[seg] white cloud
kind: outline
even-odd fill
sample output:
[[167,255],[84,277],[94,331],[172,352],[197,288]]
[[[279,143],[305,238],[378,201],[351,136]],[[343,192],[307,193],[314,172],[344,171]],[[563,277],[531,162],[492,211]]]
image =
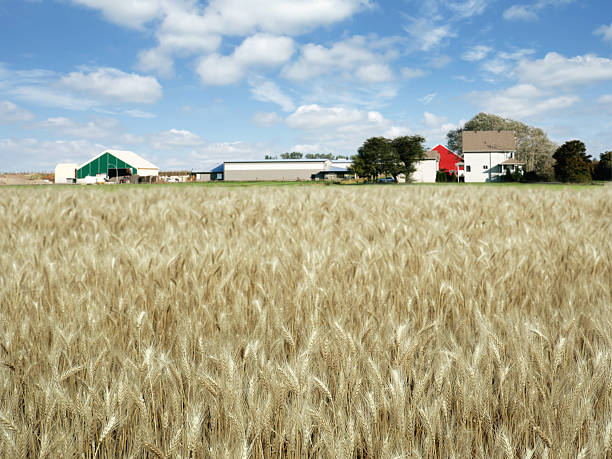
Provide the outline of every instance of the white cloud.
[[357,78],[361,80],[361,81],[374,83],[385,82],[393,79],[393,74],[389,66],[390,65],[379,63],[373,63],[362,66],[357,69],[356,74]]
[[104,150],[105,146],[100,144],[96,144],[83,140],[65,141],[67,140],[44,141],[31,138],[23,138],[17,139],[5,138],[0,140],[0,160],[3,170],[8,172],[23,171],[52,171],[59,162],[71,162],[80,163]]
[[60,133],[64,135],[81,139],[93,139],[102,140],[116,137],[119,130],[119,122],[113,119],[101,119],[94,121],[90,121],[86,123],[78,123],[68,118],[62,117],[54,117],[38,123],[40,127],[51,130],[55,133]]
[[429,74],[428,73],[428,72],[418,68],[403,68],[401,71],[402,76],[405,78],[410,79],[423,77]]
[[462,55],[462,59],[470,62],[479,61],[487,57],[488,54],[492,51],[491,47],[483,45],[478,45],[473,47],[468,50]]
[[5,100],[0,102],[0,122],[14,122],[29,121],[33,119],[34,115],[29,111],[18,106],[10,101]]
[[451,24],[438,24],[429,18],[422,17],[418,18],[409,18],[409,24],[404,27],[404,29],[416,44],[417,48],[423,51],[430,51],[431,49],[439,47],[445,39],[456,37],[456,33],[452,31]]
[[612,104],[612,94],[606,94],[604,95],[603,95],[598,98],[598,102],[602,104]]
[[527,5],[514,5],[504,11],[503,15],[504,19],[509,20],[513,20],[532,21],[537,19],[537,14],[535,10]]
[[332,151],[338,153],[354,154],[359,146],[368,138],[374,136],[394,137],[410,133],[408,127],[395,123],[384,117],[379,111],[368,111],[337,106],[325,107],[315,104],[299,106],[286,120],[288,126],[301,132],[299,145],[294,146],[297,151],[313,152]]
[[292,38],[259,33],[245,39],[234,51],[231,55],[227,56],[216,54],[212,54],[201,59],[197,67],[197,71],[204,83],[211,85],[224,85],[236,83],[242,79],[250,67],[277,67],[288,61],[295,51],[295,45]]
[[461,18],[468,18],[474,16],[479,15],[483,13],[487,6],[487,0],[467,0],[463,2],[450,2],[448,5],[449,9],[459,16]]
[[139,59],[138,68],[144,72],[156,72],[160,77],[168,78],[174,75],[174,61],[170,54],[160,47],[151,49],[140,52],[139,55]]
[[163,0],[134,0],[130,1],[116,0],[71,0],[77,4],[100,10],[109,21],[126,27],[135,28],[140,28],[147,22],[152,20],[163,14],[165,1]]
[[147,104],[153,103],[160,99],[162,95],[162,89],[156,78],[149,76],[143,76],[136,74],[129,74],[113,68],[99,68],[89,72],[73,72],[62,77],[59,82],[61,86],[68,88],[72,91],[83,92],[97,98],[109,99],[121,102],[127,102]]
[[288,112],[292,111],[295,107],[292,99],[279,88],[273,81],[261,78],[253,78],[249,81],[250,91],[251,93],[256,100],[263,102],[270,102],[279,105],[283,111]]
[[484,111],[497,114],[501,116],[513,118],[527,118],[532,117],[555,110],[567,109],[579,101],[579,97],[572,94],[560,95],[552,94],[536,87],[530,84],[519,84],[506,89],[497,91],[489,91],[473,92],[468,95],[468,100],[477,105]]
[[14,96],[22,100],[25,100],[38,105],[63,108],[71,110],[76,110],[81,111],[90,109],[99,104],[95,101],[82,97],[78,97],[69,93],[67,90],[60,89],[52,86],[48,87],[42,86],[21,86],[10,91]]
[[195,0],[71,0],[75,3],[100,10],[108,20],[120,25],[133,28],[141,28],[150,23],[156,34],[158,46],[140,53],[139,68],[145,71],[154,71],[165,77],[172,75],[174,56],[186,57],[199,53],[209,54],[217,50],[224,36],[247,36],[258,32],[276,35],[298,35],[318,27],[332,24],[347,19],[360,11],[371,7],[370,0],[319,0],[314,2],[310,0],[210,0],[205,7]]
[[431,67],[436,68],[438,69],[443,68],[450,64],[452,62],[452,58],[451,58],[447,55],[438,55],[440,56],[435,56],[429,59],[428,64]]
[[435,98],[437,95],[437,93],[433,92],[435,93],[430,93],[426,95],[423,98],[417,99],[425,105],[427,105],[431,103]]
[[282,121],[282,118],[278,116],[278,114],[274,112],[256,112],[252,118],[253,123],[259,126],[267,127],[278,124]]
[[365,82],[380,82],[392,80],[393,76],[387,61],[396,56],[390,49],[380,51],[380,38],[374,36],[368,37],[358,35],[335,43],[329,47],[316,44],[308,44],[301,47],[299,59],[283,69],[283,74],[286,78],[296,81],[305,81],[328,73],[340,74],[349,79],[353,77]]
[[201,146],[205,143],[201,137],[187,130],[172,129],[157,133],[151,137],[150,142],[151,147],[157,150],[173,150]]
[[490,58],[482,62],[480,66],[481,69],[491,74],[499,76],[512,76],[516,61],[536,52],[532,49],[519,49],[512,52],[499,52]]
[[131,117],[136,118],[145,119],[149,119],[156,118],[156,114],[148,112],[134,109],[135,110],[125,110],[124,113]]
[[439,116],[429,112],[424,112],[421,122],[421,129],[418,131],[424,135],[430,145],[435,145],[443,143],[447,133],[451,130],[456,129],[459,124],[454,124],[448,121],[447,117]]
[[612,81],[612,59],[604,58],[589,54],[582,56],[567,58],[557,53],[550,52],[543,59],[533,60],[522,59],[516,69],[516,74],[520,82],[536,85],[543,88],[583,86],[605,81]]
[[557,7],[571,3],[575,0],[538,0],[529,4],[517,4],[513,5],[504,11],[503,16],[506,20],[532,21],[538,19],[538,13],[545,8],[549,6]]
[[607,41],[612,42],[612,22],[609,26],[605,25],[603,25],[596,29],[594,32],[595,35],[601,35],[605,41]]

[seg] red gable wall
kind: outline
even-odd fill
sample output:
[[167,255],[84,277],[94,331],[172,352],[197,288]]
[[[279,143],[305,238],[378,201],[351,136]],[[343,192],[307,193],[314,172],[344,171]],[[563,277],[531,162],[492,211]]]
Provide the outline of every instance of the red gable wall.
[[[457,171],[456,163],[461,161],[463,159],[442,145],[438,145],[432,149],[438,152],[440,156],[439,166],[439,170]],[[463,167],[460,168],[463,169]]]

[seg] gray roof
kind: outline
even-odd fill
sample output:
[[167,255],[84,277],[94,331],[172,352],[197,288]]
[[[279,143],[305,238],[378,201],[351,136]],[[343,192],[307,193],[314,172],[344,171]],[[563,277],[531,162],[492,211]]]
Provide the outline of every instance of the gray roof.
[[516,141],[514,131],[462,131],[463,148],[463,152],[485,152],[508,151],[516,151]]

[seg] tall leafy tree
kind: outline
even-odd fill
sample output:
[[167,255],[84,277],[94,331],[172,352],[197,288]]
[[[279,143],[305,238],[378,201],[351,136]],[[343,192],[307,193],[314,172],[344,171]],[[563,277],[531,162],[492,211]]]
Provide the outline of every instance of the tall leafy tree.
[[360,177],[366,177],[371,180],[375,178],[378,174],[379,169],[378,167],[380,152],[386,148],[387,140],[381,137],[374,137],[366,140],[364,143],[358,150],[357,155],[354,156],[351,170]]
[[403,165],[401,172],[405,173],[408,178],[415,170],[415,163],[425,158],[425,149],[423,145],[425,141],[425,138],[419,135],[414,135],[412,136],[403,136],[395,138],[391,141],[391,145],[397,153]]
[[552,156],[558,146],[550,141],[542,129],[527,125],[521,122],[500,117],[496,115],[484,113],[479,113],[461,128],[449,131],[447,135],[447,147],[460,154],[462,150],[462,131],[510,130],[515,132],[517,143],[516,158],[525,162],[527,171],[535,171],[540,174],[551,176],[553,171],[552,167],[554,162]]
[[593,175],[594,179],[599,180],[612,180],[612,150],[601,154],[599,160],[595,166]]
[[563,182],[586,182],[591,180],[591,170],[592,168],[590,156],[586,154],[586,148],[583,142],[577,140],[573,140],[565,143],[557,149],[553,156],[555,160],[554,170],[556,179]]

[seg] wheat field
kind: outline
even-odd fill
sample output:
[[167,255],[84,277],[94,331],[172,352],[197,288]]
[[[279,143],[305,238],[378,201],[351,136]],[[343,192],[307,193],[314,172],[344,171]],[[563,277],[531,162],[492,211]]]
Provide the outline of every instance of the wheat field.
[[177,457],[340,457],[523,458],[612,457],[612,187],[546,188],[445,186],[277,187],[124,187],[3,189],[0,200],[0,457]]

